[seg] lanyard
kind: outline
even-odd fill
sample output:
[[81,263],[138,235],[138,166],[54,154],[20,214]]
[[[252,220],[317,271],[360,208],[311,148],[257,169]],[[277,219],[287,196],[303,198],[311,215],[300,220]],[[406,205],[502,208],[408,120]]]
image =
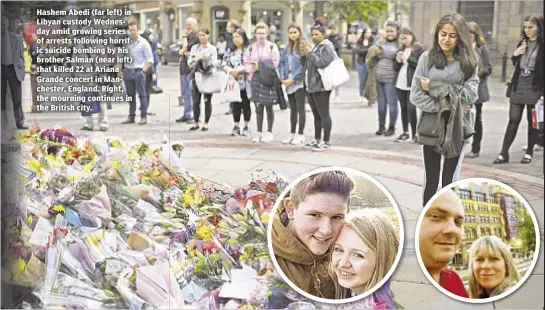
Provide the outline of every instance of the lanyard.
[[531,52],[532,53],[528,54],[528,59],[527,57],[525,68],[523,69],[527,70],[528,68],[528,66],[532,56],[536,51],[538,47],[538,43],[536,39],[534,47]]

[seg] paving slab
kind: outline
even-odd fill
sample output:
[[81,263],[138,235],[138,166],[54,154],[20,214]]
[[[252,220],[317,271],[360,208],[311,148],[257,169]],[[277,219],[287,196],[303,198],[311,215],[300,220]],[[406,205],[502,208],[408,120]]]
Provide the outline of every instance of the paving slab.
[[498,301],[494,302],[495,309],[543,309],[545,302],[543,291],[544,275],[531,275],[525,283],[514,292],[508,296]]
[[305,151],[303,152],[297,152],[290,155],[286,160],[288,160],[299,163],[327,167],[333,166],[342,167],[351,167],[351,164],[359,160],[351,156],[347,156],[339,155],[332,156],[328,154],[324,153],[325,154],[309,151]]
[[247,171],[252,169],[257,166],[263,163],[263,161],[255,160],[234,159],[230,158],[211,158],[207,164],[206,169],[222,171],[223,172],[228,172],[232,174],[235,172]]
[[201,169],[206,168],[206,163],[210,161],[210,158],[183,158],[183,166],[190,171],[192,171],[195,169]]
[[408,220],[404,218],[403,222],[404,224],[405,235],[404,250],[406,249],[410,249],[414,250],[415,248],[416,228],[417,220]]
[[493,304],[492,303],[482,304],[469,304],[450,298],[442,293],[430,284],[421,284],[409,282],[399,282],[394,280],[391,286],[394,293],[396,301],[398,302],[407,309],[451,309],[455,310],[460,309],[494,309]]
[[414,249],[408,249],[404,248],[403,251],[402,256],[394,274],[393,277],[394,280],[402,282],[424,284],[430,284],[428,280],[425,276],[423,272],[418,263],[417,257]]
[[239,171],[235,173],[228,171],[222,171],[214,176],[213,180],[219,183],[225,183],[234,187],[248,185],[252,179],[252,173],[248,171]]

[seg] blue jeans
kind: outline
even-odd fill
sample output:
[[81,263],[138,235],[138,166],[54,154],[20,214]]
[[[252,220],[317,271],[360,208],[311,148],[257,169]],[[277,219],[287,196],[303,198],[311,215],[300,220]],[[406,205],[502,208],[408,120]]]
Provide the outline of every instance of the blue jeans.
[[158,79],[157,68],[158,62],[153,62],[155,63],[151,66],[153,66],[156,77],[156,78],[153,82],[153,86],[156,87],[158,86]]
[[367,64],[363,64],[357,63],[356,68],[358,73],[359,81],[359,91],[360,97],[363,97],[364,96],[364,92],[365,82],[368,71],[368,66]]
[[385,83],[377,81],[377,85],[379,125],[384,127],[385,125],[387,110],[389,110],[389,127],[395,127],[398,115],[399,108],[398,107],[398,101],[396,89],[394,83]]
[[184,112],[183,116],[187,118],[192,118],[193,107],[192,98],[191,80],[190,79],[189,74],[183,74],[181,79],[181,83],[182,93],[184,105]]
[[131,98],[130,105],[129,117],[135,117],[136,113],[136,94],[138,93],[139,98],[140,102],[140,115],[143,119],[147,117],[148,100],[146,89],[146,77],[143,73],[141,69],[135,69],[133,72],[131,69],[125,68],[124,71],[124,81],[126,89],[127,95]]

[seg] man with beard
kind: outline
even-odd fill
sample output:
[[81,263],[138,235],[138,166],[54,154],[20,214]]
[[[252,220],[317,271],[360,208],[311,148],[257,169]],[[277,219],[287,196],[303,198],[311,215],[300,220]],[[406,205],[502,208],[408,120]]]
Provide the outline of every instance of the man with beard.
[[441,287],[454,294],[463,297],[470,298],[459,275],[454,271],[446,267],[454,256],[462,238],[464,218],[465,214],[464,207],[460,199],[454,191],[448,190],[432,201],[430,206],[427,210],[421,223],[419,235],[419,250],[423,264],[428,272]]

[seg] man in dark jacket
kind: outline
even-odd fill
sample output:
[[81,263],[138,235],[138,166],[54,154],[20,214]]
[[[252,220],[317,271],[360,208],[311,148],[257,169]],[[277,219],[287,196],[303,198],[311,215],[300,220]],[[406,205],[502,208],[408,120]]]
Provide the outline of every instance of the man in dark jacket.
[[183,122],[192,123],[193,119],[192,112],[193,108],[191,91],[190,80],[190,70],[188,63],[188,57],[193,46],[200,43],[199,42],[197,27],[197,19],[190,17],[185,20],[185,33],[183,37],[183,42],[182,49],[180,49],[180,68],[181,84],[184,107],[183,116],[175,120],[177,122]]

